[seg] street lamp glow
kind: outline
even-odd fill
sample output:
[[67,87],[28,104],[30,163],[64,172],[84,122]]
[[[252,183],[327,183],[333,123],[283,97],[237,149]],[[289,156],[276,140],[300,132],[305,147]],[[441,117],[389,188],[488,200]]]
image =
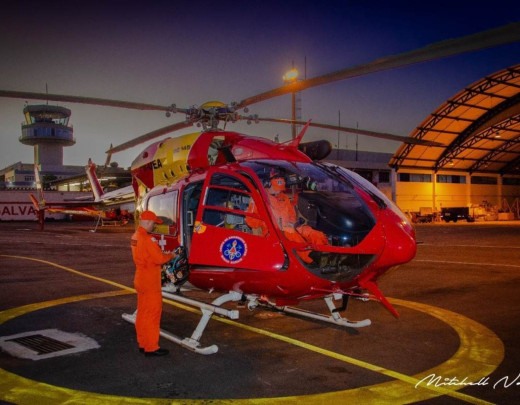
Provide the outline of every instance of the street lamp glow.
[[284,82],[289,83],[291,83],[297,80],[298,78],[299,73],[297,69],[296,68],[292,68],[288,72],[287,71],[283,77]]
[[[291,127],[292,139],[296,139],[296,123],[295,125],[296,117],[296,93],[292,90],[291,97],[291,116],[292,122]],[[299,73],[297,69],[293,67],[293,68],[286,72],[283,78],[284,81],[287,85],[292,84],[297,82]]]

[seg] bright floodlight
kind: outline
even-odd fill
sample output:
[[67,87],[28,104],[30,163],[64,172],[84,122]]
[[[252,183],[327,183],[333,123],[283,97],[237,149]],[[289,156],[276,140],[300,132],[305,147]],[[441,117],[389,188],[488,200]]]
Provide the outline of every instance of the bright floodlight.
[[299,73],[297,69],[296,68],[292,68],[283,76],[283,80],[288,83],[296,81],[298,77]]

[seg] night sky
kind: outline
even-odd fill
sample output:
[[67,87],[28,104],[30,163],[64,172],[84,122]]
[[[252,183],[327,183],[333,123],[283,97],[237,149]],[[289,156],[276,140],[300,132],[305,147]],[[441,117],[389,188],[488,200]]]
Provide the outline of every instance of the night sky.
[[[481,8],[473,1],[398,2],[382,1],[261,1],[158,1],[9,1],[2,2],[0,16],[0,89],[54,93],[116,99],[184,107],[211,100],[236,101],[282,85],[282,76],[293,64],[309,78],[425,46],[433,42],[474,33],[520,20],[520,2],[494,1]],[[305,90],[302,94],[302,119],[337,125],[340,114],[342,125],[408,136],[439,105],[479,79],[520,62],[520,44],[517,43],[360,77]],[[166,118],[162,112],[147,112],[52,102],[71,109],[76,145],[64,150],[64,164],[84,165],[90,157],[98,164],[104,163],[106,149],[158,128],[185,119],[181,114]],[[17,162],[32,163],[32,148],[19,143],[25,100],[1,98],[0,103],[0,169]],[[266,117],[291,118],[290,94],[250,106],[250,112]],[[233,124],[229,129],[273,139],[277,133],[283,142],[290,138],[290,125]],[[394,152],[400,143],[359,136],[358,150]],[[141,145],[112,157],[122,166],[128,167],[133,159],[146,145]],[[335,145],[339,142],[337,132],[312,129],[307,139],[325,138]],[[340,147],[355,149],[356,135],[340,135]],[[28,100],[31,105],[46,101]],[[196,132],[194,127],[180,133]]]

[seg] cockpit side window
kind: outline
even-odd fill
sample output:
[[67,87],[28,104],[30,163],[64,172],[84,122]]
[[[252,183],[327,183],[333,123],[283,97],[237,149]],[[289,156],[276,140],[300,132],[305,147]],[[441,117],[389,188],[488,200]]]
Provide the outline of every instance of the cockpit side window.
[[147,202],[147,209],[153,211],[163,222],[162,224],[155,227],[155,232],[165,234],[176,234],[177,230],[177,201],[178,191],[174,190],[166,193],[154,195],[149,198]]
[[[374,226],[375,220],[370,210],[357,193],[352,183],[346,178],[326,168],[314,163],[298,162],[284,162],[268,160],[246,161],[242,164],[254,171],[266,189],[273,221],[282,230],[284,235],[292,240],[303,239],[308,243],[314,245],[325,245],[345,247],[351,247],[360,243]],[[272,180],[280,177],[285,184],[285,192],[293,207],[283,198],[274,194]],[[293,206],[296,210],[296,220],[294,217]]]
[[206,195],[204,205],[205,207],[202,219],[204,224],[210,225],[252,234],[255,234],[247,218],[252,214],[248,210],[251,205],[252,199],[249,188],[241,181],[236,177],[221,173],[217,173],[212,176]]
[[236,178],[232,176],[225,174],[220,173],[216,173],[211,177],[210,185],[214,185],[219,186],[231,188],[244,191],[249,191],[249,189],[243,182]]

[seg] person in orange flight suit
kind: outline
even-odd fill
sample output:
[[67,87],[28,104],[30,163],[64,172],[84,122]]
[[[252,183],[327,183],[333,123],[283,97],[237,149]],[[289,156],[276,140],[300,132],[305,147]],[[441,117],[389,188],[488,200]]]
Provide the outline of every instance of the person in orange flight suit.
[[[326,236],[323,232],[314,229],[306,224],[297,225],[297,213],[294,204],[290,199],[286,192],[286,185],[283,177],[276,177],[271,180],[269,191],[269,200],[276,223],[283,232],[286,238],[295,242],[305,242],[317,245],[328,245],[328,240]],[[299,256],[307,263],[313,262],[313,259],[309,257],[310,252],[298,252]],[[261,225],[255,222],[260,221],[253,218],[246,218],[246,223],[251,227],[256,227]],[[251,203],[247,211],[256,213],[256,207]],[[261,235],[266,234],[265,224],[263,224]]]
[[157,223],[161,225],[162,221],[152,211],[145,211],[140,214],[139,226],[131,239],[132,254],[136,269],[134,280],[134,285],[137,292],[137,312],[135,326],[139,350],[147,356],[160,356],[167,355],[169,351],[159,347],[160,322],[162,310],[161,278],[162,264],[166,263],[174,257],[174,253],[163,253],[155,238],[149,234]]

